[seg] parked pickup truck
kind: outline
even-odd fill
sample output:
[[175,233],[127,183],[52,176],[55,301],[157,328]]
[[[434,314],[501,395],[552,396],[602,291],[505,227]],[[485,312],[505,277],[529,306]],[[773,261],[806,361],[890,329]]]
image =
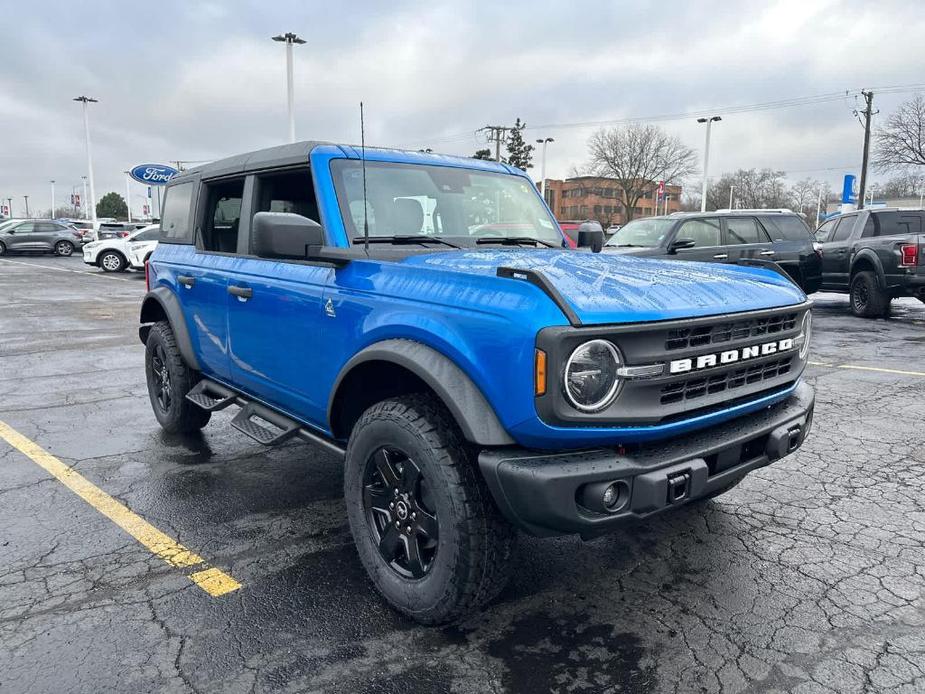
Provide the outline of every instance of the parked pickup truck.
[[787,456],[802,444],[812,424],[814,393],[801,378],[809,349],[811,313],[805,294],[786,277],[768,268],[673,262],[591,253],[603,240],[579,232],[580,249],[572,249],[526,174],[505,164],[429,154],[298,142],[227,159],[182,173],[167,186],[160,241],[147,266],[148,291],[140,315],[148,387],[155,417],[169,433],[203,428],[214,411],[237,405],[231,426],[266,445],[299,437],[343,458],[346,508],[357,551],[374,584],[392,606],[424,624],[457,619],[493,599],[508,579],[516,528],[537,535],[572,533],[591,538],[637,519],[723,494],[751,471]]
[[822,250],[822,290],[849,293],[851,309],[855,315],[865,317],[882,317],[888,315],[892,298],[904,296],[914,296],[925,302],[925,237],[923,233],[924,210],[882,208],[844,214],[827,221],[816,230],[816,239]]

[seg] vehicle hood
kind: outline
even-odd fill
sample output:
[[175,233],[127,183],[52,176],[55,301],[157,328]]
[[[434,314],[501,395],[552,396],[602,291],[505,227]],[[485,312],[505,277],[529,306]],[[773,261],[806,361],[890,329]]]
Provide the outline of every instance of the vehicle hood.
[[[404,263],[459,272],[495,276],[499,267],[534,270],[543,273],[573,309],[582,323],[587,325],[678,319],[771,308],[801,303],[807,299],[802,291],[786,278],[772,270],[763,268],[635,257],[631,255],[532,249],[491,249],[416,255],[406,259]],[[499,282],[523,281],[515,279],[499,278]]]

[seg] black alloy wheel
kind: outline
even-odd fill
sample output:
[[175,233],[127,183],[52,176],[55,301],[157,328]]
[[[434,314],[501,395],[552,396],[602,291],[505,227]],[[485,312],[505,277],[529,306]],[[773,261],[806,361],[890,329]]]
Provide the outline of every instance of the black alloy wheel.
[[406,453],[395,447],[388,446],[377,449],[366,462],[363,484],[363,504],[370,530],[381,556],[392,569],[402,577],[416,579],[424,577],[433,565],[439,542],[439,530],[434,501],[429,491],[427,482],[418,466]]
[[74,246],[70,242],[64,241],[59,241],[55,246],[54,250],[56,254],[60,256],[67,257],[73,254],[74,250]]
[[162,345],[159,344],[155,346],[152,361],[154,399],[158,406],[165,415],[169,412],[172,398],[170,375],[165,354]]

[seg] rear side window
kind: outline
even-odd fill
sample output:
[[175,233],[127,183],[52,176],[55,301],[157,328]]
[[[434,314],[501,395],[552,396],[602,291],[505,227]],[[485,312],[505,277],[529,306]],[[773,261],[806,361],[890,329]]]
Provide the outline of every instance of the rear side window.
[[755,219],[750,217],[745,217],[741,218],[730,218],[726,220],[727,234],[729,244],[750,244],[767,242],[768,240],[763,231],[759,228]]
[[721,245],[720,224],[718,219],[714,218],[687,220],[680,227],[675,237],[676,240],[683,239],[692,239],[695,243],[695,247],[711,247]]
[[892,211],[888,212],[883,212],[872,215],[876,220],[874,236],[891,236],[898,235],[905,236],[922,233],[922,215],[919,213],[908,213]]
[[830,220],[821,225],[815,232],[817,242],[826,242],[830,240],[833,231],[838,220]]
[[776,241],[780,240],[807,241],[811,239],[811,232],[805,221],[800,217],[793,215],[781,215],[775,216],[760,217],[760,221],[771,236],[772,240]]
[[49,233],[64,231],[66,227],[63,227],[54,223],[46,222],[39,222],[41,223],[36,223],[34,231],[38,232]]
[[188,244],[194,242],[190,222],[190,209],[193,191],[193,182],[187,182],[168,187],[162,209],[161,222],[162,240],[166,242]]

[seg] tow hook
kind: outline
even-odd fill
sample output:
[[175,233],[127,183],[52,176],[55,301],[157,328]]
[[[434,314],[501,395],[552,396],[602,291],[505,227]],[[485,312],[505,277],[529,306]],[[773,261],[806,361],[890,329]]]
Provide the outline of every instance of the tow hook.
[[667,497],[666,502],[670,505],[678,503],[688,498],[690,491],[690,486],[691,476],[689,470],[668,475]]
[[788,429],[788,453],[792,452],[798,448],[801,442],[802,432],[802,425],[796,424]]

